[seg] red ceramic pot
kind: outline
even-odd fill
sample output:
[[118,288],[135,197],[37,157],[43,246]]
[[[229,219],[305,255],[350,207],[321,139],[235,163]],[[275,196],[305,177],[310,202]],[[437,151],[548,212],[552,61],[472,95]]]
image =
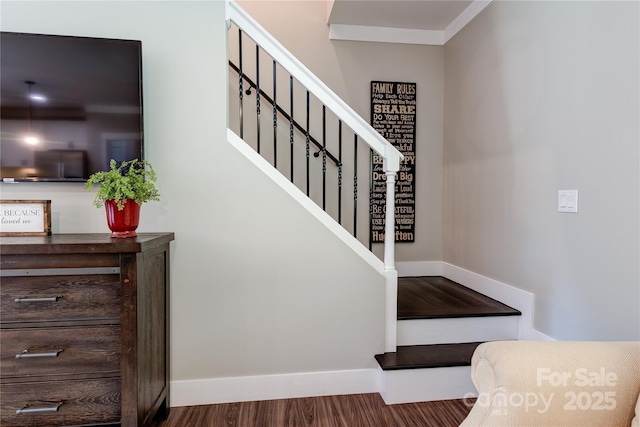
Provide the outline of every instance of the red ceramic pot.
[[140,206],[133,200],[128,200],[125,201],[124,209],[119,210],[115,201],[111,200],[105,201],[106,214],[108,226],[111,231],[111,237],[123,238],[136,236],[135,230],[137,229],[139,222]]

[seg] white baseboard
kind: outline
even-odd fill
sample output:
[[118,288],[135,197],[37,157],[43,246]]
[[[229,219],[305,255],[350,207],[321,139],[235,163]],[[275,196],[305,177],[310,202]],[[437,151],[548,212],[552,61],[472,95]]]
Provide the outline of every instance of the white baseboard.
[[409,277],[432,276],[442,276],[442,262],[438,261],[422,261],[420,262],[396,262],[396,268],[399,277]]
[[317,372],[271,375],[204,379],[196,380],[171,381],[171,406],[175,407],[237,402],[282,399],[316,396],[373,393],[380,392],[380,370],[372,369]]

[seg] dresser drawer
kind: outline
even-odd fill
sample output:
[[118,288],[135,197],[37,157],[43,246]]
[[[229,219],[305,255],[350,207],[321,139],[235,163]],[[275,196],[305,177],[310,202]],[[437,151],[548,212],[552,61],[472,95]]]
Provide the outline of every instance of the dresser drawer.
[[24,277],[2,277],[2,291],[0,303],[0,322],[5,323],[9,322],[66,321],[97,319],[109,319],[113,322],[119,322],[120,312],[120,291],[119,274],[100,274],[98,275],[44,276]]
[[56,254],[35,254],[3,255],[0,258],[0,266],[2,270],[27,269],[77,268],[114,267],[120,267],[119,253],[102,254],[80,253],[73,254],[66,254],[63,256]]
[[106,326],[100,327],[66,328],[38,328],[7,330],[0,331],[1,353],[0,374],[4,377],[51,375],[60,375],[103,372],[118,372],[120,368],[120,326]]
[[115,423],[120,421],[121,408],[120,381],[117,377],[112,379],[43,382],[23,384],[4,384],[0,386],[0,416],[3,426],[20,427],[35,427],[64,426],[109,423]]

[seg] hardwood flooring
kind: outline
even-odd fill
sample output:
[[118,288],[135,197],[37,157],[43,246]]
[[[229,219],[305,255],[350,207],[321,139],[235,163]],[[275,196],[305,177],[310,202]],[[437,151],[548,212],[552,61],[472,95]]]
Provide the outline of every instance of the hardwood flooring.
[[391,405],[387,406],[378,393],[366,394],[288,399],[171,408],[169,416],[159,427],[334,427],[451,427],[458,426],[470,411],[473,401],[454,400]]

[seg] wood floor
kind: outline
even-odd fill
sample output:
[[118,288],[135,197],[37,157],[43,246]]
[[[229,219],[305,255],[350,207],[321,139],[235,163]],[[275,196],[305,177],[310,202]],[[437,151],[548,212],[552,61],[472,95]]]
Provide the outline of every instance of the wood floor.
[[379,394],[367,394],[317,397],[197,406],[171,408],[169,418],[158,427],[298,427],[306,426],[323,427],[451,427],[458,426],[470,411],[473,401],[455,400],[415,403],[386,406]]

